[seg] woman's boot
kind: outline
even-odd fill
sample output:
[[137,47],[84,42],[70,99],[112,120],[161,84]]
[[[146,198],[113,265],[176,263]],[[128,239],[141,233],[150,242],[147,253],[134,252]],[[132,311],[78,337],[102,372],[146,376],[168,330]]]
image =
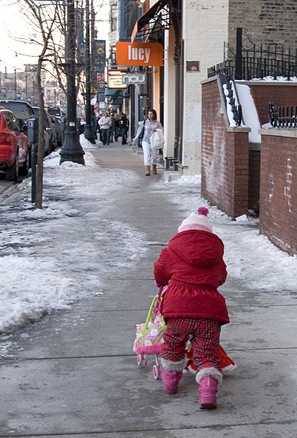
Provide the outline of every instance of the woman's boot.
[[148,165],[146,166],[145,167],[145,176],[150,176],[150,166]]
[[157,174],[157,166],[158,165],[154,164],[152,166],[152,172],[153,174]]

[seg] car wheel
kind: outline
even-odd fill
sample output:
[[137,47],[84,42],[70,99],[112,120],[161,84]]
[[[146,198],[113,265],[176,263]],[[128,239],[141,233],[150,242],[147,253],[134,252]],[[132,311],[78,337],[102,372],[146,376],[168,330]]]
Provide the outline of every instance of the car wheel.
[[19,176],[19,162],[18,155],[17,153],[15,162],[12,167],[11,167],[6,171],[5,176],[6,181],[17,181],[17,180]]
[[49,141],[49,146],[48,155],[52,153],[54,149],[53,147],[53,143],[51,138]]
[[22,175],[27,175],[30,167],[30,151],[28,147],[28,149],[26,159],[23,166],[21,170]]
[[58,138],[56,134],[55,134],[53,138],[54,139],[53,142],[53,152],[58,146]]

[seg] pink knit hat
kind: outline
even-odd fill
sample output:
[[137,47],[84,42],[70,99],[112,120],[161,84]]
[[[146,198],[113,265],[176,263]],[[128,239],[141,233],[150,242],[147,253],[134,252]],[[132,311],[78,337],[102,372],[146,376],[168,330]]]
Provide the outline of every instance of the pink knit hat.
[[208,220],[207,221],[207,216],[209,212],[209,210],[205,207],[199,207],[198,210],[198,214],[194,213],[191,213],[189,217],[184,220],[181,224],[178,229],[178,233],[179,232],[190,230],[200,230],[204,231],[213,232],[213,230],[212,226]]

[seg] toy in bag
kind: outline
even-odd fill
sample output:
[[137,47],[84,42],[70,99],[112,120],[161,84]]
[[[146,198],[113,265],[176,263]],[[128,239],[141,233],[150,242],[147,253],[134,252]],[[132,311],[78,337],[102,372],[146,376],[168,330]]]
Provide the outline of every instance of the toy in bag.
[[137,354],[137,365],[147,365],[147,355],[155,355],[155,364],[153,367],[153,376],[156,380],[160,378],[161,370],[161,366],[159,362],[158,354],[160,353],[163,342],[163,334],[166,329],[166,325],[160,311],[160,305],[165,289],[160,288],[158,294],[153,298],[145,323],[139,324],[136,325],[136,336],[133,347],[133,351]]

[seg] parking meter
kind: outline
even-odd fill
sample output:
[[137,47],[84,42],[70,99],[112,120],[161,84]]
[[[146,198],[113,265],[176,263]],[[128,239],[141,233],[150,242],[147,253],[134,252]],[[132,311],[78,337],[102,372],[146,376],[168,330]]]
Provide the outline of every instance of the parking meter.
[[32,178],[31,191],[31,202],[35,204],[36,186],[36,158],[37,154],[38,138],[38,119],[36,118],[32,118],[27,120],[28,132],[27,134],[30,145],[31,155],[31,174]]
[[33,144],[34,143],[38,143],[38,120],[37,118],[27,119],[28,133],[28,137],[29,143]]

